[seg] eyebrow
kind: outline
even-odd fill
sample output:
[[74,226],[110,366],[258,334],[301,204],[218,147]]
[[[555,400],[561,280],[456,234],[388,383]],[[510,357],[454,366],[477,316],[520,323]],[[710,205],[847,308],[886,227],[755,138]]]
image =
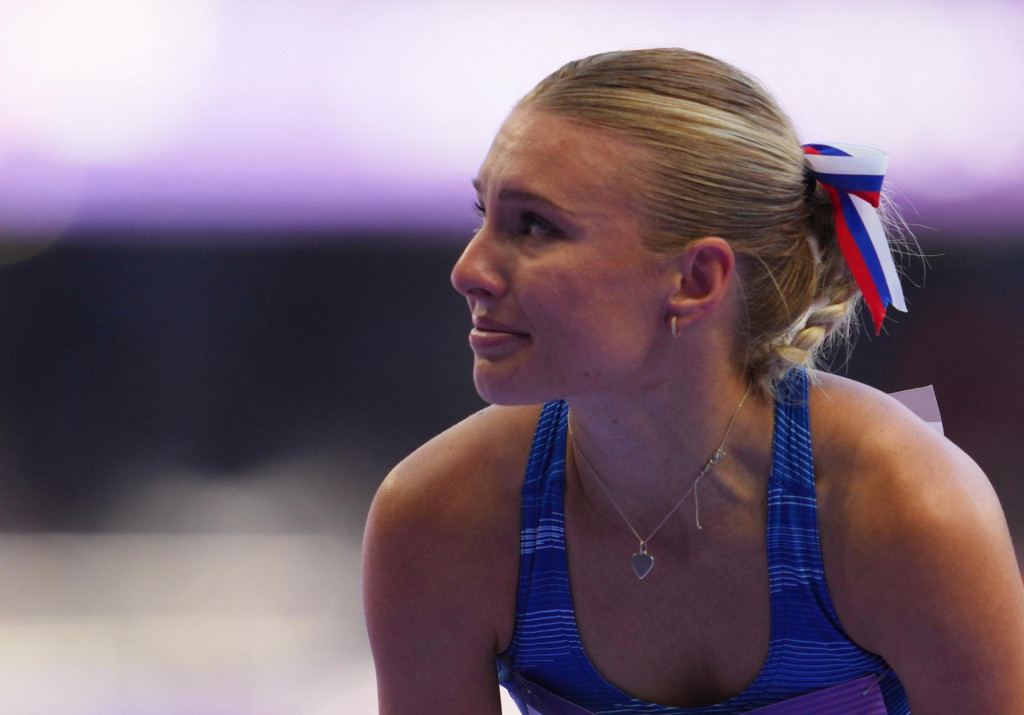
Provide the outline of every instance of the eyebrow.
[[[529,201],[538,202],[547,205],[560,212],[569,216],[574,216],[575,214],[553,201],[544,196],[532,192],[513,189],[502,189],[498,195],[499,200],[508,200]],[[482,193],[482,182],[478,179],[472,179],[471,184],[478,193]]]

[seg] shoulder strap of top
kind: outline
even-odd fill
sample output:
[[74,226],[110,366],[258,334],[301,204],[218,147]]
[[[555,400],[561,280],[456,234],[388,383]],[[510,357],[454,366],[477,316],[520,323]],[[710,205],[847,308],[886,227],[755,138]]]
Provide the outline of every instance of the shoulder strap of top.
[[814,474],[809,419],[809,398],[808,379],[805,369],[793,368],[779,385],[775,409],[775,423],[773,439],[773,458],[772,481],[780,480],[786,483],[786,488],[814,496]]
[[822,557],[809,413],[809,378],[803,369],[795,368],[789,372],[780,387],[775,409],[772,474],[769,485],[768,548],[772,610],[773,647],[781,650],[788,665],[777,674],[775,686],[805,689],[812,670],[816,676],[840,682],[869,673],[887,673],[880,683],[890,713],[908,713],[906,699],[898,680],[881,657],[858,648],[840,624],[827,584]]
[[516,624],[512,641],[507,652],[511,656],[515,654],[523,634],[523,630],[531,622],[532,612],[539,607],[534,598],[535,578],[545,578],[554,575],[567,579],[560,564],[564,563],[564,522],[563,501],[566,421],[568,410],[567,404],[560,400],[545,405],[542,410],[534,436],[522,490],[521,510],[520,560],[516,612]]
[[768,561],[771,573],[773,611],[773,628],[778,628],[778,636],[793,636],[795,631],[813,630],[820,638],[824,632],[842,633],[826,581],[821,549],[813,456],[809,420],[809,394],[807,373],[799,367],[789,372],[781,385],[775,408],[775,424],[773,442],[773,466],[769,489]]
[[564,460],[565,439],[561,425],[567,414],[567,404],[561,400],[544,404],[535,431],[525,475],[524,494],[538,488],[543,481],[553,462]]

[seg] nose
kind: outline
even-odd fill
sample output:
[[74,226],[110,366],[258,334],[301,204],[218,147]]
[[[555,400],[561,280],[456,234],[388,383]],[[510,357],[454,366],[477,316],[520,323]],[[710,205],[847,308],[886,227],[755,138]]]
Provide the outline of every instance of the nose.
[[468,299],[473,300],[485,299],[489,297],[499,297],[504,294],[507,288],[507,278],[502,253],[502,247],[498,245],[495,239],[486,232],[486,227],[482,227],[472,238],[457,261],[451,273],[451,283],[456,290]]

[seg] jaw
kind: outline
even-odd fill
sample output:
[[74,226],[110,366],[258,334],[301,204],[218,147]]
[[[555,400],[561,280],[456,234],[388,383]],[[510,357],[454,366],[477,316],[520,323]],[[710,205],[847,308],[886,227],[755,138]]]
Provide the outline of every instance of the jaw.
[[490,404],[510,406],[540,404],[560,397],[558,381],[552,378],[550,366],[536,362],[533,345],[525,347],[513,354],[499,359],[490,359],[477,354],[474,358],[473,377],[475,386],[479,395]]

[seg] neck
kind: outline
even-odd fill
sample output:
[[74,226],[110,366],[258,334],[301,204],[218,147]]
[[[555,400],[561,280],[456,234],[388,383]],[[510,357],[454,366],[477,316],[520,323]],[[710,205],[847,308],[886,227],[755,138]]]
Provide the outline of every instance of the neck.
[[[724,450],[730,462],[739,462],[747,451],[764,453],[765,445],[762,434],[766,407],[770,417],[770,402],[759,395],[749,395],[740,410],[736,411],[749,387],[744,375],[720,370],[696,376],[690,374],[684,385],[662,385],[644,391],[640,400],[634,392],[627,400],[607,395],[570,399],[571,421],[577,454],[573,454],[577,484],[585,503],[601,522],[622,529],[620,510],[644,539],[688,490],[725,439]],[[726,465],[717,464],[702,477],[702,486]]]

